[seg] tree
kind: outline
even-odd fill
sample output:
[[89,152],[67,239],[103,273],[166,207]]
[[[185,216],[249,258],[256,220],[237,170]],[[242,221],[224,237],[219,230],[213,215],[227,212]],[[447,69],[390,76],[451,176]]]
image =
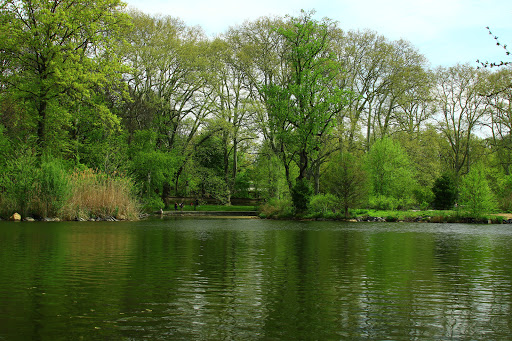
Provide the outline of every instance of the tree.
[[347,152],[341,152],[329,162],[323,178],[323,183],[327,191],[335,195],[340,202],[344,210],[345,217],[348,217],[350,207],[354,208],[364,203],[368,193],[367,188],[367,179],[366,174],[359,159]]
[[432,203],[433,199],[432,188],[436,179],[439,178],[446,166],[439,157],[444,149],[442,147],[446,146],[446,142],[441,134],[431,125],[427,125],[427,127],[419,129],[419,131],[412,131],[406,130],[399,132],[393,133],[393,139],[399,142],[402,147],[406,152],[414,169],[415,178],[417,185],[414,191],[415,198],[422,207],[426,207]]
[[479,82],[482,73],[474,68],[467,65],[458,65],[448,68],[437,68],[437,74],[438,84],[435,96],[437,105],[440,112],[438,119],[438,129],[445,137],[449,145],[449,149],[447,157],[450,169],[454,172],[456,183],[460,175],[469,169],[470,163],[470,152],[474,138],[475,130],[482,122],[482,118],[485,113],[486,104],[483,98],[479,94]]
[[227,41],[216,39],[210,46],[212,63],[214,70],[212,80],[213,92],[215,107],[213,113],[216,119],[216,124],[222,127],[224,174],[225,181],[229,189],[228,202],[230,202],[230,196],[236,194],[237,176],[240,170],[239,153],[249,146],[249,141],[256,139],[254,119],[255,111],[259,108],[251,97],[251,93],[246,84],[244,75],[234,49]]
[[367,151],[376,139],[393,133],[397,130],[419,131],[421,126],[431,115],[429,108],[430,97],[430,89],[433,83],[433,77],[427,70],[427,60],[408,42],[403,40],[391,41],[382,36],[370,31],[350,31],[346,33],[336,30],[334,34],[333,48],[336,60],[347,71],[340,74],[337,80],[338,86],[351,91],[355,95],[349,97],[349,101],[338,116],[338,123],[340,127],[340,136],[347,141],[349,151],[354,151],[358,137],[361,141],[360,129],[365,127],[366,147]]
[[[335,79],[340,71],[339,64],[335,62],[329,49],[330,43],[330,34],[333,24],[327,20],[320,22],[312,19],[312,13],[302,12],[301,16],[297,18],[291,17],[283,26],[275,28],[286,49],[281,61],[287,66],[287,72],[283,82],[277,82],[273,80],[261,87],[265,105],[269,118],[269,124],[276,133],[276,137],[281,141],[281,150],[276,151],[280,154],[287,171],[287,176],[292,195],[296,200],[292,200],[297,204],[305,200],[297,199],[301,193],[305,195],[306,182],[313,178],[321,162],[321,149],[325,142],[324,138],[332,132],[335,116],[341,109],[345,102],[346,92],[336,86]],[[289,176],[289,160],[293,160],[298,168],[298,176],[294,187]],[[295,206],[299,211],[303,208]]]
[[414,178],[413,168],[406,153],[402,149],[400,144],[389,138],[384,138],[375,142],[366,157],[366,166],[371,187],[371,195],[377,200],[389,200],[406,204],[410,201],[414,189],[416,185]]
[[[0,20],[0,32],[8,32],[7,40],[2,36],[0,49],[5,67],[0,76],[0,82],[10,90],[13,96],[22,101],[36,131],[37,145],[42,149],[57,145],[61,149],[67,127],[73,122],[71,109],[76,101],[86,102],[97,89],[107,86],[120,79],[120,74],[123,68],[118,56],[110,52],[111,46],[115,46],[120,39],[120,33],[127,24],[127,16],[121,12],[124,5],[120,0],[97,0],[93,1],[73,0],[52,1],[36,0],[2,0],[0,6],[1,16],[10,20]],[[110,114],[107,109],[104,114]]]
[[494,73],[484,72],[479,92],[488,107],[486,114],[489,120],[488,125],[491,129],[491,136],[490,141],[494,151],[498,154],[498,160],[502,167],[505,174],[510,174],[512,170],[510,168],[512,164],[512,70],[509,68],[503,68]]
[[157,135],[154,131],[148,130],[138,130],[134,135],[129,150],[129,157],[128,168],[133,179],[138,183],[141,196],[145,203],[148,207],[159,208],[164,205],[168,193],[164,193],[165,186],[173,176],[181,161],[182,156],[178,154],[160,150],[154,148]]
[[223,156],[224,152],[223,148],[224,144],[222,140],[219,136],[214,135],[209,137],[202,143],[200,148],[196,149],[193,155],[193,168],[192,173],[194,176],[195,182],[199,182],[194,187],[198,186],[198,192],[204,197],[211,197],[223,204],[228,204],[230,199],[228,185],[225,180],[224,175],[224,161]]
[[434,196],[433,206],[437,209],[444,210],[451,209],[454,205],[457,196],[457,192],[455,184],[450,176],[444,173],[441,177],[437,178],[434,184],[432,189]]
[[477,163],[471,167],[471,171],[462,178],[460,192],[460,203],[474,216],[478,216],[482,214],[492,212],[496,207],[496,203],[486,177],[486,172],[482,163]]
[[303,12],[301,17],[295,18],[290,18],[286,26],[277,29],[288,49],[284,59],[289,68],[289,72],[287,82],[280,84],[275,83],[263,88],[266,98],[267,109],[276,122],[285,122],[281,132],[283,138],[288,141],[288,147],[296,156],[296,163],[299,169],[298,180],[308,178],[311,174],[311,166],[321,147],[321,137],[330,133],[333,125],[333,118],[341,109],[345,101],[345,92],[337,87],[334,80],[340,70],[339,65],[333,59],[332,55],[329,51],[329,30],[333,24],[326,20],[320,23],[311,18],[312,14]]
[[163,199],[170,194],[172,181],[174,185],[174,194],[180,193],[180,184],[186,184],[186,180],[181,182],[183,173],[198,144],[205,140],[197,137],[201,131],[205,127],[214,107],[213,82],[215,70],[210,64],[210,44],[200,29],[187,27],[181,20],[171,17],[154,17],[138,12],[131,12],[134,28],[127,37],[129,44],[123,51],[124,58],[131,68],[124,76],[127,83],[132,101],[126,105],[123,117],[128,130],[130,144],[138,130],[149,130],[156,132],[152,148],[158,153],[170,153],[175,169],[167,171],[168,177],[161,183],[163,187],[159,191]]

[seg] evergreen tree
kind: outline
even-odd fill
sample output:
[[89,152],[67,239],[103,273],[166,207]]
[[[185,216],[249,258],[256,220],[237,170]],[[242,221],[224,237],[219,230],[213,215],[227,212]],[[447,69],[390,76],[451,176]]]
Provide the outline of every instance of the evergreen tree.
[[434,208],[444,210],[451,209],[455,202],[457,192],[456,191],[456,187],[451,177],[445,174],[435,180],[432,190],[434,194],[434,199],[433,204]]

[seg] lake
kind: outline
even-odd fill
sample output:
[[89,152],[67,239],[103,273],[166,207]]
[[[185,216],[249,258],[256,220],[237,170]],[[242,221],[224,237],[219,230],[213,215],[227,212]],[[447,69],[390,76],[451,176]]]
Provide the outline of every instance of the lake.
[[512,332],[512,227],[508,225],[313,222],[275,221],[252,219],[176,219],[170,218],[130,222],[100,222],[18,223],[0,222],[0,340],[345,340],[387,340],[510,339]]

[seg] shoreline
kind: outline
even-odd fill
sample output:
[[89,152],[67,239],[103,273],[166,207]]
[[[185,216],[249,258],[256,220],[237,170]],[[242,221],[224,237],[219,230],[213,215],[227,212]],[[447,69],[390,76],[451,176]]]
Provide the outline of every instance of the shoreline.
[[0,221],[27,222],[60,222],[69,221],[110,222],[143,220],[149,218],[168,218],[172,217],[177,218],[215,218],[248,219],[260,219],[302,221],[332,221],[355,222],[388,222],[429,223],[453,223],[476,224],[512,224],[512,213],[491,214],[487,217],[478,218],[466,216],[414,216],[402,217],[390,216],[386,217],[374,216],[361,216],[353,218],[335,218],[313,217],[308,218],[302,217],[261,217],[259,211],[188,211],[158,211],[150,213],[144,213],[139,215],[139,219],[134,220],[128,219],[121,219],[111,216],[99,217],[86,219],[80,218],[69,220],[48,217],[44,218],[36,219],[32,217],[26,217],[17,220],[9,219],[0,219]]

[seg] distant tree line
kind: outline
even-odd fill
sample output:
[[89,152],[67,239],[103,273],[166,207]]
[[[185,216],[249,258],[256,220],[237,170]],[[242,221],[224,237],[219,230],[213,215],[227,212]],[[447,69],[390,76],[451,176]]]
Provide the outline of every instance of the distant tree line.
[[[512,210],[512,107],[512,70],[507,65],[495,71],[466,64],[431,69],[428,60],[406,40],[392,41],[373,31],[345,31],[329,19],[316,20],[313,12],[302,12],[296,16],[264,17],[232,27],[216,38],[207,38],[200,27],[189,27],[177,18],[125,10],[123,3],[115,0],[83,1],[1,0],[0,13],[0,204],[3,214],[17,210],[45,212],[35,202],[57,200],[43,194],[58,193],[60,179],[91,169],[100,177],[129,181],[138,200],[147,208],[163,208],[169,196],[212,198],[228,205],[233,197],[261,198],[275,207],[292,207],[295,214],[314,208],[349,214],[350,208],[451,208],[455,203],[475,207],[476,213],[495,209]],[[27,172],[35,177],[26,185]],[[56,215],[64,203],[53,208]]]

